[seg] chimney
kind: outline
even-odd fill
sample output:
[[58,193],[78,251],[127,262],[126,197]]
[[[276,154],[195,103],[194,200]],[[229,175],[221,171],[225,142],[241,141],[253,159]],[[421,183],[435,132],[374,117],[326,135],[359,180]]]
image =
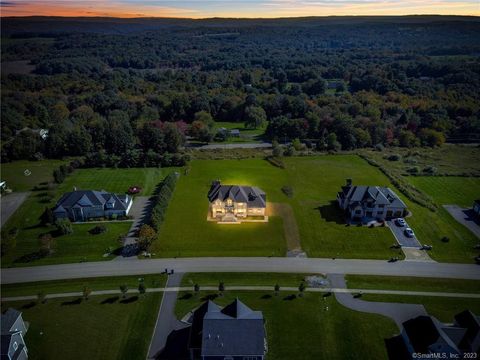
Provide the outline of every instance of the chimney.
[[346,181],[346,186],[350,187],[351,185],[352,187],[352,179],[351,178],[347,178]]

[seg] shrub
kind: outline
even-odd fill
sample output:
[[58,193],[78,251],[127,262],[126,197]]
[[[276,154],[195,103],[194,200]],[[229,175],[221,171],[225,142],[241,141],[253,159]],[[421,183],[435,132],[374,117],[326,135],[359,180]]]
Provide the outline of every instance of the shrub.
[[73,230],[72,225],[69,219],[63,218],[65,219],[58,219],[55,223],[57,230],[59,234],[64,235],[73,233]]
[[450,239],[448,238],[450,237],[445,236],[441,238],[441,241],[445,243],[448,243]]
[[428,166],[423,169],[423,170],[425,173],[433,175],[436,174],[437,170],[437,168],[431,165]]
[[295,150],[293,146],[289,146],[285,149],[284,154],[286,156],[293,156],[295,154]]
[[89,233],[93,235],[97,235],[106,232],[107,230],[106,226],[102,225],[98,225],[93,228],[89,230]]
[[291,186],[287,186],[287,185],[281,188],[282,191],[287,197],[292,198],[293,196],[293,188]]
[[375,145],[375,149],[376,151],[380,151],[380,152],[385,150],[385,146],[383,144],[379,143]]
[[401,159],[401,155],[397,154],[394,154],[390,155],[386,158],[390,161],[399,161]]
[[411,174],[418,174],[419,172],[419,168],[416,166],[408,168],[407,169],[406,171]]

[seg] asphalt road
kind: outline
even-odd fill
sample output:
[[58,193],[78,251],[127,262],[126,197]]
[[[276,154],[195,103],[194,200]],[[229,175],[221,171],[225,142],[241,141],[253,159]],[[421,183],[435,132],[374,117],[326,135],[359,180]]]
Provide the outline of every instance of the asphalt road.
[[0,226],[3,226],[10,217],[20,206],[24,202],[28,196],[30,192],[17,192],[6,195],[2,195],[0,199],[1,210],[0,217]]
[[302,258],[267,258],[263,257],[210,258],[192,258],[133,260],[126,262],[111,261],[107,262],[94,262],[15,268],[1,269],[1,280],[2,284],[90,277],[133,275],[160,273],[166,268],[173,269],[178,272],[259,272],[294,273],[353,274],[429,277],[446,278],[475,279],[480,281],[480,266],[473,264],[459,264],[447,263],[400,261],[391,263],[381,260],[336,259]]

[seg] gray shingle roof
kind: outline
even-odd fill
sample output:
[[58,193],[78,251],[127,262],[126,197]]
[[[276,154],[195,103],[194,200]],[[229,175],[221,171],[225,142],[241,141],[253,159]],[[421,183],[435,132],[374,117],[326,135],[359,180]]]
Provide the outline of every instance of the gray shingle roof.
[[86,190],[76,190],[78,191],[68,192],[63,195],[58,202],[54,212],[63,212],[72,207],[80,207],[103,206],[108,202],[114,204],[113,210],[126,210],[127,206],[126,201],[128,196],[124,195],[118,195],[104,191]]
[[18,311],[12,308],[9,308],[5,313],[1,315],[1,333],[3,334],[5,333],[9,333],[13,325],[21,315],[21,312]]
[[389,188],[385,187],[373,186],[343,186],[342,190],[339,194],[342,199],[347,198],[350,205],[354,205],[360,203],[364,203],[370,201],[377,205],[389,205],[393,207],[402,207],[406,208],[406,206],[403,202],[394,191]]
[[238,299],[219,311],[218,307],[206,313],[203,320],[202,343],[201,352],[202,356],[224,356],[228,355],[233,356],[264,355],[265,349],[265,331],[263,317],[261,311],[253,311]]
[[264,208],[266,207],[266,195],[264,191],[257,187],[253,186],[227,185],[221,185],[220,182],[213,182],[208,195],[209,202],[212,202],[218,199],[225,201],[229,198],[236,202],[240,202],[247,203],[247,206],[251,207]]

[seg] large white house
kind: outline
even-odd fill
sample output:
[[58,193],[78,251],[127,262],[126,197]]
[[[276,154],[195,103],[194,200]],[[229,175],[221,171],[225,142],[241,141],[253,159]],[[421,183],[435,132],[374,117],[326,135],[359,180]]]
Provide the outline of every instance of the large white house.
[[366,222],[373,220],[382,220],[407,216],[408,211],[405,204],[397,195],[394,191],[387,187],[373,186],[353,186],[351,179],[347,179],[346,185],[342,187],[342,191],[337,194],[337,200],[341,209],[345,211],[348,219],[355,222],[359,221]]
[[211,218],[221,221],[236,221],[237,218],[246,218],[250,216],[257,217],[264,217],[266,206],[266,193],[257,187],[233,185],[221,185],[220,181],[213,181],[208,196],[210,204],[209,209]]

